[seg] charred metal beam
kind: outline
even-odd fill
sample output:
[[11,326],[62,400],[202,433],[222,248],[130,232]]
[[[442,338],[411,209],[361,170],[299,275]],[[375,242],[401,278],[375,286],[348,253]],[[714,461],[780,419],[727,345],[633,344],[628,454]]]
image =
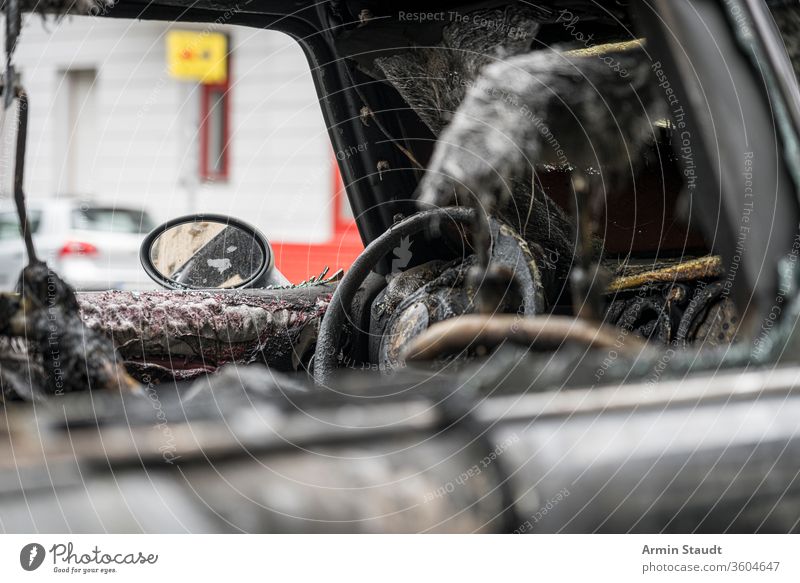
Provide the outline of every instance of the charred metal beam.
[[735,6],[712,0],[696,0],[679,3],[655,0],[635,5],[642,31],[647,37],[652,69],[665,96],[670,99],[670,114],[681,141],[678,146],[685,179],[685,191],[692,220],[703,227],[706,235],[713,235],[714,251],[721,255],[726,273],[725,291],[743,311],[742,318],[745,329],[751,333],[771,309],[778,285],[778,262],[790,253],[800,219],[800,209],[791,170],[794,161],[786,159],[782,151],[791,143],[785,137],[790,134],[796,144],[799,129],[779,118],[780,95],[768,81],[776,73],[768,61],[760,61],[757,70],[751,61],[753,47],[743,42],[744,37],[755,38],[747,29],[751,18],[746,10],[741,11],[741,20],[734,23],[730,12]]

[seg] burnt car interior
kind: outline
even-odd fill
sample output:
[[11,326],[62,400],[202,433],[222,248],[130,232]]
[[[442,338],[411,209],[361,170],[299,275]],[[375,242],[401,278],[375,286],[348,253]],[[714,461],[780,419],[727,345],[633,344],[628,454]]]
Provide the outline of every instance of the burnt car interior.
[[[0,294],[1,463],[15,476],[0,485],[0,518],[7,529],[91,531],[99,526],[120,531],[374,532],[397,531],[510,532],[569,483],[569,496],[530,532],[797,531],[800,524],[797,337],[800,225],[800,6],[795,2],[751,0],[478,2],[239,0],[78,2],[5,0],[8,61],[3,88],[6,109],[19,112],[14,193],[29,257],[17,292]],[[32,10],[60,18],[71,13],[113,18],[233,24],[281,31],[296,39],[307,56],[334,151],[357,152],[337,159],[365,249],[349,269],[291,286],[274,268],[268,238],[237,220],[214,215],[183,216],[154,230],[142,246],[142,265],[164,291],[76,293],[38,258],[25,218],[25,159],[27,94],[14,76],[13,53],[21,14]],[[426,495],[491,453],[492,464],[449,496]],[[170,252],[191,239],[188,255]]]

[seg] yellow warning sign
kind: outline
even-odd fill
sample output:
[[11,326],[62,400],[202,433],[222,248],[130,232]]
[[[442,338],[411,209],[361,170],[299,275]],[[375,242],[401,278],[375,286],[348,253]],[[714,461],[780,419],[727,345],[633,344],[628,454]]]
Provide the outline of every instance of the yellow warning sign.
[[227,36],[221,33],[173,30],[167,33],[166,43],[167,63],[169,74],[177,79],[197,81],[208,84],[215,84],[224,83],[227,78]]

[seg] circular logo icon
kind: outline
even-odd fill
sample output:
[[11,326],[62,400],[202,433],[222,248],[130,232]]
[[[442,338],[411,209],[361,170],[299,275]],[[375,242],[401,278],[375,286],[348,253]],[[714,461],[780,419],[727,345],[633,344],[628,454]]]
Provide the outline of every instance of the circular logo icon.
[[20,563],[23,569],[27,571],[32,571],[41,566],[45,558],[45,549],[41,544],[35,543],[30,543],[25,545],[20,552]]

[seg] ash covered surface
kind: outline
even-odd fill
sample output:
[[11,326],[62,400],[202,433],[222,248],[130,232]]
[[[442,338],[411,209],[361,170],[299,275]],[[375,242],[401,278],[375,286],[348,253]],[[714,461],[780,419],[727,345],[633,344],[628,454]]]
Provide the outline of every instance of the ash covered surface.
[[133,375],[151,374],[156,380],[170,377],[187,378],[212,371],[222,364],[230,362],[248,363],[260,359],[268,365],[279,370],[292,370],[303,355],[296,354],[295,346],[302,332],[310,325],[315,332],[334,291],[330,284],[300,288],[254,292],[195,291],[187,292],[165,291],[141,292],[114,291],[80,294],[79,299],[82,320],[90,329],[101,332],[113,340]]
[[47,394],[56,395],[90,389],[117,390],[129,390],[137,388],[137,384],[120,365],[113,345],[106,336],[85,326],[79,316],[78,303],[74,290],[44,263],[35,261],[24,268],[20,278],[21,294],[0,294],[0,333],[4,338],[0,351],[0,359],[3,369],[0,373],[0,394],[12,394],[25,399],[37,398],[43,389]]

